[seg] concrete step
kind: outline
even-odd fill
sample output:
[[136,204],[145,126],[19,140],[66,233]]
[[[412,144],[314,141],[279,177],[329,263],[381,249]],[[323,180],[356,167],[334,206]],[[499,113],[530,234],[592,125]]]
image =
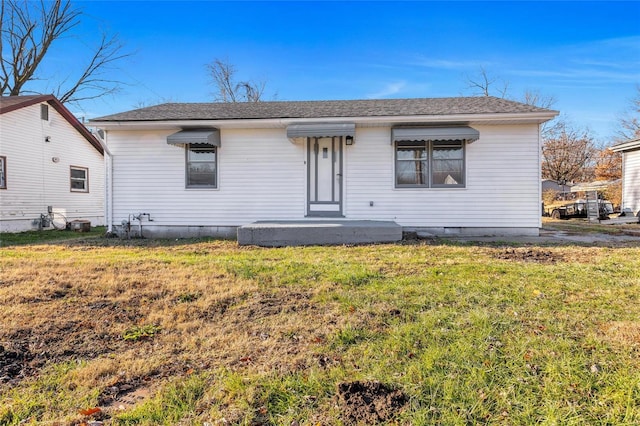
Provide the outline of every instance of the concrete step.
[[402,240],[402,227],[393,221],[346,220],[302,220],[298,221],[260,221],[239,227],[237,233],[238,245],[255,245],[269,247],[319,245],[335,245],[395,242]]
[[600,221],[601,224],[627,224],[638,223],[640,222],[640,218],[636,216],[623,216],[619,217],[610,217],[609,219]]

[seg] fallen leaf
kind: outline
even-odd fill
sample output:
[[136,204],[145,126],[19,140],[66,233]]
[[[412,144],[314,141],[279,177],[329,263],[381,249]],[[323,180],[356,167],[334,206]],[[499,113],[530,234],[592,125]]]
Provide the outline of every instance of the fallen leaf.
[[79,413],[85,416],[89,416],[102,411],[99,407],[95,407],[93,408],[86,409],[82,410],[79,410]]

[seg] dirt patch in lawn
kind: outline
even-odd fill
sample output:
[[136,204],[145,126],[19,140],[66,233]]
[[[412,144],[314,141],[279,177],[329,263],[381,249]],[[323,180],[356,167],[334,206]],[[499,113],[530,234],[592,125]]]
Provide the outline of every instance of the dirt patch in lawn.
[[532,248],[528,248],[509,248],[502,250],[496,252],[494,256],[497,259],[539,263],[555,263],[564,260],[563,256],[546,249]]
[[33,358],[26,345],[17,343],[1,344],[0,347],[0,384],[10,383],[14,383],[31,374],[35,370],[31,366],[31,362]]
[[[24,319],[17,324],[0,332],[0,383],[14,384],[21,380],[34,374],[46,364],[62,362],[74,359],[90,360],[104,354],[120,350],[127,346],[118,331],[124,324],[128,324],[137,318],[132,306],[123,309],[117,302],[98,301],[85,304],[68,304],[61,306],[52,299],[45,298],[37,301],[23,301],[24,304],[41,308],[43,319],[29,323]],[[64,295],[53,299],[64,299]],[[59,311],[53,314],[52,309]]]
[[402,391],[376,381],[362,382],[360,381],[339,383],[337,387],[337,401],[342,415],[342,419],[347,425],[368,424],[376,424],[391,420],[400,412],[406,404],[408,399]]
[[123,411],[137,404],[150,396],[151,392],[149,386],[140,380],[131,380],[118,382],[104,389],[100,394],[98,398],[98,404],[105,412],[118,411]]

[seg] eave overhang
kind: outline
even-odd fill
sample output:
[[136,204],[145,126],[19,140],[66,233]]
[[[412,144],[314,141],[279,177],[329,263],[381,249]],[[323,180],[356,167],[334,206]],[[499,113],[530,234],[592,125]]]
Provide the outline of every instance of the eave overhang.
[[640,139],[636,139],[632,140],[616,144],[611,147],[611,150],[615,152],[622,152],[639,150],[640,148]]
[[114,121],[90,121],[90,125],[107,130],[176,130],[191,127],[215,127],[219,129],[230,129],[285,128],[290,125],[306,123],[347,122],[355,123],[357,127],[385,127],[404,125],[429,124],[433,125],[438,124],[485,125],[528,124],[540,124],[553,119],[558,115],[557,111],[526,113],[463,114],[453,115],[428,115],[392,116],[340,117],[304,118],[233,119],[229,120],[195,120],[191,119],[181,120]]

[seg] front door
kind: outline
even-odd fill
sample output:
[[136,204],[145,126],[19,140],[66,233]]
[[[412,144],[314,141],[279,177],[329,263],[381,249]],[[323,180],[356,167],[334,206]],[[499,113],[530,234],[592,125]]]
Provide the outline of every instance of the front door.
[[307,211],[307,216],[342,216],[342,174],[343,170],[342,153],[342,137],[310,137],[307,141],[308,202]]

